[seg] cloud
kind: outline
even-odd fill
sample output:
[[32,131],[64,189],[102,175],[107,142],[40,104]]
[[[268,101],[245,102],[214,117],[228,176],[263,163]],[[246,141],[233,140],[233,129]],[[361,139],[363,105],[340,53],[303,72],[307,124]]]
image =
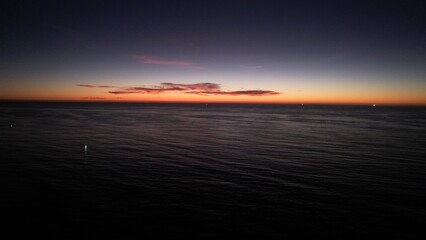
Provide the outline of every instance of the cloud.
[[115,91],[109,91],[109,93],[116,94],[135,93],[151,93],[153,94],[160,93],[168,91],[184,91],[188,89],[177,87],[166,87],[168,88],[160,87],[149,88],[145,87],[128,87],[126,88],[122,88],[121,90]]
[[98,97],[81,97],[81,99],[92,100],[102,100],[106,98]]
[[101,85],[97,85],[81,84],[77,84],[76,86],[84,87],[89,88],[118,88],[115,86]]
[[140,93],[142,92],[134,91],[129,91],[123,90],[125,91],[109,91],[109,93],[114,94],[127,94],[136,93]]
[[186,92],[188,93],[204,95],[224,95],[239,96],[243,95],[252,96],[260,96],[277,95],[281,93],[273,91],[265,90],[245,90],[243,91],[198,91]]
[[156,92],[156,91],[160,92],[167,91],[181,91],[186,90],[186,88],[176,87],[169,87],[165,88],[161,87],[150,88],[142,87],[133,87],[129,88],[126,88],[126,90],[144,91],[149,92]]
[[109,93],[115,94],[136,93],[160,93],[169,91],[179,91],[184,92],[191,91],[195,91],[199,92],[204,91],[208,92],[213,91],[220,91],[220,86],[219,84],[211,83],[204,83],[188,84],[166,83],[161,83],[161,85],[148,88],[149,87],[131,87],[123,88],[117,91],[110,91]]
[[182,60],[178,60],[162,59],[158,57],[150,56],[141,56],[135,55],[134,58],[135,59],[139,62],[143,64],[156,65],[164,65],[175,66],[185,68],[203,68],[199,66],[198,66],[191,62]]
[[244,95],[247,96],[264,96],[277,95],[281,93],[273,91],[267,90],[251,90],[229,91],[221,91],[220,84],[204,82],[204,83],[185,84],[165,82],[157,86],[147,87],[118,87],[103,85],[96,85],[78,84],[77,86],[93,88],[116,88],[108,93],[112,94],[157,94],[165,92],[181,92],[187,94],[196,94],[205,96],[212,95],[217,95],[240,96]]
[[161,83],[162,86],[169,87],[175,87],[182,88],[186,90],[190,90],[209,91],[216,91],[220,90],[220,85],[215,83],[203,83],[189,84],[185,84],[167,83]]

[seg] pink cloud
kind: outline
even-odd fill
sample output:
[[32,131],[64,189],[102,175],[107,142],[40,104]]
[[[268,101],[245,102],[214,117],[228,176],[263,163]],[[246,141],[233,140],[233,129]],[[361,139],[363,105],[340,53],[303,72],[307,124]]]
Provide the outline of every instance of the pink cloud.
[[194,91],[194,90],[199,92],[203,91],[207,92],[214,91],[220,91],[220,86],[219,84],[211,83],[204,83],[188,84],[166,83],[161,83],[161,85],[148,88],[149,87],[133,87],[121,88],[120,90],[116,91],[110,91],[109,93],[115,94],[136,93],[160,93],[170,91],[180,91],[185,92],[190,91]]
[[206,82],[206,83],[185,84],[165,82],[157,86],[149,87],[118,87],[103,85],[96,85],[78,84],[77,86],[93,88],[116,88],[116,90],[110,91],[108,93],[115,94],[157,94],[165,92],[180,92],[188,94],[196,94],[205,96],[212,95],[220,95],[239,96],[243,95],[250,96],[262,96],[277,95],[281,93],[273,91],[265,90],[251,90],[229,91],[222,91],[219,84]]

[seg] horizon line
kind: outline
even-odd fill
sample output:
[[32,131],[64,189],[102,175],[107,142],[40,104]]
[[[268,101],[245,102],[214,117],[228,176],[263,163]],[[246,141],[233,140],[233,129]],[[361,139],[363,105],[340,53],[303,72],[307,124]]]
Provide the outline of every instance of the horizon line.
[[362,103],[356,102],[352,103],[342,102],[255,102],[243,101],[239,102],[229,101],[213,101],[209,102],[205,101],[152,101],[130,100],[107,100],[97,99],[89,100],[85,99],[79,100],[60,100],[38,99],[0,99],[0,103],[23,102],[29,103],[34,102],[59,102],[57,103],[64,102],[89,103],[143,103],[174,104],[178,103],[185,104],[185,103],[192,104],[241,104],[274,105],[327,105],[366,106],[378,107],[381,106],[396,106],[400,107],[404,106],[409,107],[426,107],[426,103],[414,103],[409,104],[405,103]]

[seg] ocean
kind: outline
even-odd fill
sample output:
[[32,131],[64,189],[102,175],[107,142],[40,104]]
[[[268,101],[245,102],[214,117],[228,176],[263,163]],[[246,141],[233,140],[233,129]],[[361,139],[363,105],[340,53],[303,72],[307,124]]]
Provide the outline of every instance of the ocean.
[[234,237],[254,237],[258,239],[310,239],[324,237],[331,239],[353,239],[394,237],[403,239],[426,236],[426,108],[417,107],[305,105],[217,104],[32,102],[1,102],[0,107],[0,172],[2,232],[7,231],[17,236],[29,235],[53,239],[95,239],[109,237],[120,239],[141,239],[145,237],[184,237],[191,239]]

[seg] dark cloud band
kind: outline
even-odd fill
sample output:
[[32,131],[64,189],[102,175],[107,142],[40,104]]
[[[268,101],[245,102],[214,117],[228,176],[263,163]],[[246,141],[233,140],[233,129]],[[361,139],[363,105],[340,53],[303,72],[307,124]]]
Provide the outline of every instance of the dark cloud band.
[[103,85],[98,85],[78,84],[77,86],[83,87],[94,88],[115,88],[117,89],[109,92],[111,94],[156,94],[164,92],[180,92],[188,94],[196,94],[205,96],[210,95],[217,95],[240,96],[264,96],[277,95],[281,93],[273,91],[267,90],[253,90],[231,91],[222,91],[220,88],[220,84],[212,83],[205,83],[185,84],[165,82],[158,86],[148,87],[118,87]]

